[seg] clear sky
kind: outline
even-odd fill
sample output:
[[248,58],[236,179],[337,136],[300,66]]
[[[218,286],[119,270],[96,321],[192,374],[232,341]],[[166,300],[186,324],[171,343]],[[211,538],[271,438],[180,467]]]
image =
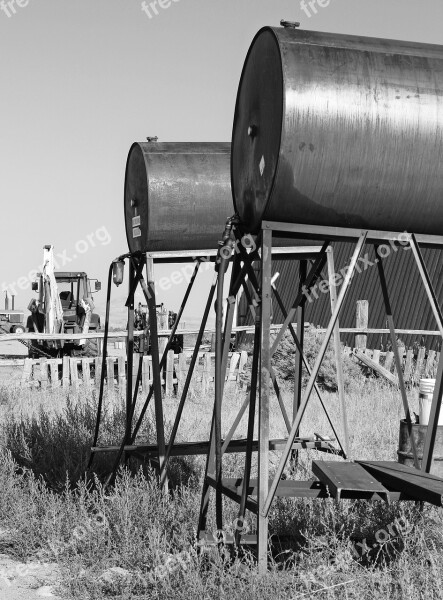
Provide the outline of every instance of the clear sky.
[[[131,143],[155,134],[163,141],[229,141],[239,76],[249,44],[257,30],[263,25],[278,25],[281,18],[300,21],[304,29],[375,36],[443,44],[443,0],[329,0],[323,0],[306,14],[298,0],[176,0],[149,17],[142,9],[141,0],[9,0],[10,4],[0,2],[1,91],[0,96],[0,142],[1,254],[0,285],[17,284],[17,304],[25,309],[33,293],[26,284],[29,272],[41,263],[43,244],[53,243],[62,269],[83,270],[105,282],[108,265],[113,258],[127,250],[123,216],[123,191],[125,160]],[[207,273],[192,300],[187,322],[199,316],[209,278]],[[160,300],[176,310],[184,286],[174,286],[173,290],[160,295]],[[124,291],[119,288],[113,313],[115,321],[124,321],[121,308]],[[105,291],[95,297],[98,307],[103,311]],[[160,277],[175,267],[158,267]]]

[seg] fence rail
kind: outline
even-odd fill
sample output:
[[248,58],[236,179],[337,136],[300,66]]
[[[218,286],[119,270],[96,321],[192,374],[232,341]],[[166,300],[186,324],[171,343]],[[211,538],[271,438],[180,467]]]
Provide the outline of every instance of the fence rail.
[[[440,358],[440,352],[431,350],[427,353],[426,348],[422,347],[416,352],[410,349],[401,353],[403,377],[406,383],[418,384],[420,378],[435,378],[437,368]],[[345,353],[349,354],[353,354],[364,364],[392,383],[398,386],[398,379],[397,372],[394,361],[394,354],[392,351],[382,352],[376,349],[352,349],[346,346]]]
[[[60,387],[67,388],[94,387],[99,388],[102,369],[102,358],[73,358],[65,357],[61,359],[17,359],[0,361],[0,381],[10,381],[24,387],[56,388]],[[172,350],[168,354],[166,366],[162,374],[163,384],[166,394],[180,391],[184,383],[188,370],[188,363],[191,357],[190,351],[175,355]],[[118,390],[122,393],[126,389],[127,373],[127,365],[125,357],[107,357],[105,365],[105,384],[109,393],[114,393]],[[210,352],[200,352],[197,365],[191,383],[205,393],[214,383],[214,362],[215,354]],[[247,352],[235,352],[229,354],[229,363],[226,379],[227,384],[242,385],[241,375],[244,371],[248,357]],[[143,355],[142,362],[141,383],[142,391],[147,392],[152,383],[152,357]],[[140,356],[135,354],[133,377],[135,381],[140,365]]]

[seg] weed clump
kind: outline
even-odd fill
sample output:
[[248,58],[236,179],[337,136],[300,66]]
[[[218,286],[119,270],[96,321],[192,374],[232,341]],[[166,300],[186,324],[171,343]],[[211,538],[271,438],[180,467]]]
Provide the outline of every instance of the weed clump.
[[[293,383],[294,379],[294,370],[296,347],[291,334],[288,330],[285,335],[273,357],[273,366],[279,379]],[[320,387],[327,391],[334,392],[338,389],[337,382],[335,354],[331,341],[327,348],[326,353],[317,378],[317,382]],[[351,356],[343,353],[343,368],[345,391],[354,391],[355,387],[360,387],[364,379],[361,368]],[[308,365],[312,368],[323,340],[324,335],[317,330],[313,325],[305,329],[304,346],[304,350]],[[303,376],[302,385],[305,387],[309,379],[308,371],[303,367]]]

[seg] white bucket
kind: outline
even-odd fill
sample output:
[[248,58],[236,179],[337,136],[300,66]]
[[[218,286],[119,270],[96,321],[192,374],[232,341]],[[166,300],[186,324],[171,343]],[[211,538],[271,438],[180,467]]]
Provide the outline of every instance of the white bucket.
[[[419,425],[428,425],[429,421],[435,384],[435,379],[420,379],[419,384]],[[443,427],[443,407],[441,407],[438,425]]]

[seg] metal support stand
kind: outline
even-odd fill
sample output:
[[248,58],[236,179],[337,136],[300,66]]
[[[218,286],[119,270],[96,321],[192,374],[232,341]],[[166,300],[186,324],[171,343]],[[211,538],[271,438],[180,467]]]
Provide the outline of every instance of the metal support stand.
[[[435,503],[442,502],[436,490],[443,490],[443,480],[427,475],[417,476],[417,470],[392,463],[349,463],[314,461],[313,469],[321,481],[317,483],[285,480],[282,477],[291,453],[304,446],[299,434],[300,425],[313,390],[317,393],[339,444],[340,451],[329,445],[315,448],[347,457],[350,450],[343,377],[339,322],[339,316],[364,245],[368,241],[375,244],[382,240],[402,240],[400,233],[308,226],[291,224],[263,222],[261,236],[261,273],[259,282],[251,265],[258,257],[240,253],[241,271],[249,277],[242,284],[255,325],[251,379],[247,394],[226,440],[222,441],[220,424],[222,406],[223,356],[221,322],[217,320],[217,380],[210,448],[207,459],[198,532],[199,544],[256,543],[259,573],[267,570],[269,510],[276,495],[317,498],[326,497],[333,491],[336,498],[372,499],[376,498],[413,500],[419,497]],[[286,311],[272,278],[273,234],[290,235],[306,239],[308,234],[326,240],[320,251],[313,256],[313,263],[308,273],[306,263],[302,262],[298,293],[292,307]],[[291,333],[297,349],[295,368],[294,411],[287,440],[282,444],[275,444],[270,438],[271,381],[285,416],[272,364],[272,358],[287,330]],[[327,261],[331,304],[331,317],[314,365],[310,370],[303,353],[303,306]],[[240,527],[231,539],[224,533],[213,538],[206,530],[210,488],[216,489],[216,523],[219,534],[223,527],[221,497],[226,496],[239,504],[238,518],[241,525],[247,509],[257,516],[257,536],[243,536]],[[341,416],[342,442],[322,400],[316,381],[326,351],[332,337],[337,361],[337,379]],[[222,477],[222,458],[240,421],[249,407],[244,474],[238,479],[227,479]],[[357,239],[351,260],[338,293],[333,254],[328,245],[333,239]],[[443,359],[440,363],[422,469],[429,472],[443,388]],[[383,267],[379,260],[378,267],[399,378],[401,393],[407,420],[409,411],[401,367],[401,359],[396,345],[394,323]],[[443,320],[416,241],[413,235],[411,240],[420,270],[439,325],[443,333]],[[285,323],[271,340],[271,297],[273,293],[282,311]],[[269,453],[277,448],[282,453],[275,475],[269,479]],[[252,452],[258,448],[258,480],[251,479]],[[403,477],[414,482],[414,493],[409,493],[397,483]],[[309,382],[301,395],[301,370],[303,363],[309,374]],[[426,237],[425,242],[443,246],[443,238]],[[258,408],[258,441],[252,437]],[[297,322],[297,332],[293,326],[294,318]],[[304,261],[307,257],[297,256]]]
[[[174,430],[170,446],[166,453],[162,393],[162,371],[165,367],[168,354],[196,279],[202,260],[215,255],[213,251],[194,253],[163,253],[159,256],[140,254],[133,255],[128,254],[118,258],[115,262],[129,259],[129,289],[126,304],[128,311],[127,374],[126,397],[126,416],[125,433],[120,446],[115,449],[97,446],[103,405],[105,372],[109,324],[112,276],[112,263],[109,270],[106,314],[99,398],[94,438],[88,465],[89,470],[92,466],[95,454],[101,452],[116,451],[116,457],[112,471],[107,481],[107,486],[113,483],[122,459],[126,459],[134,453],[138,453],[138,448],[134,444],[152,397],[154,397],[156,428],[157,436],[155,458],[150,451],[148,458],[159,473],[161,484],[167,486],[167,464],[178,425]],[[195,267],[162,356],[159,355],[154,268],[155,258],[159,258],[161,262],[189,261],[191,257],[195,259]],[[152,361],[152,383],[135,425],[133,423],[141,378],[143,357],[141,356],[137,376],[134,381],[133,373],[134,341],[134,295],[139,285],[142,290],[148,306]],[[189,372],[183,396],[186,395],[206,323],[205,319],[198,338],[191,368]],[[143,270],[146,266],[147,283],[143,276]]]

